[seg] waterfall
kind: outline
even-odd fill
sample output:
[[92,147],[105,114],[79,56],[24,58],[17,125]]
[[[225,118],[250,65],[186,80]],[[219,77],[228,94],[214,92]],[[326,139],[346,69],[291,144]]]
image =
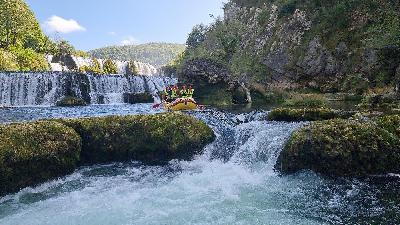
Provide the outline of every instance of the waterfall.
[[156,97],[158,92],[164,89],[166,85],[174,84],[177,80],[162,76],[135,76],[113,75],[99,75],[75,73],[47,72],[37,72],[33,73],[0,73],[0,105],[5,106],[26,106],[49,105],[53,105],[65,96],[75,96],[93,104],[103,104],[124,103],[124,93],[142,93],[146,92],[151,94]]

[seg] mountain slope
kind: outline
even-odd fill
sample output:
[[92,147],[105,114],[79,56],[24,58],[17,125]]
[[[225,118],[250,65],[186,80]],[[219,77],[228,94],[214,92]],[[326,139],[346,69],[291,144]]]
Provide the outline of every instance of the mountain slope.
[[89,54],[97,58],[107,58],[117,60],[135,60],[151,64],[156,66],[160,66],[165,65],[169,63],[185,50],[185,45],[180,44],[164,43],[150,43],[146,44],[135,45],[117,46],[111,46],[97,49],[89,51]]

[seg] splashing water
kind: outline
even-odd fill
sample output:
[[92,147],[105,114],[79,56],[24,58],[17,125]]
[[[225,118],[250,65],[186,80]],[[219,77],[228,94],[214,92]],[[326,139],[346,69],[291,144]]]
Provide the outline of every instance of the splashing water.
[[[85,167],[66,177],[47,183],[35,188],[27,188],[19,192],[0,199],[0,224],[42,225],[47,224],[141,224],[145,225],[168,224],[316,224],[372,224],[378,221],[395,225],[398,206],[382,199],[381,192],[372,184],[355,180],[331,180],[306,171],[290,176],[279,176],[273,168],[278,155],[291,132],[303,125],[298,123],[282,123],[261,121],[265,112],[236,115],[215,110],[188,113],[210,124],[217,136],[216,141],[206,147],[203,154],[198,156],[192,161],[171,161],[167,166],[146,166],[136,162]],[[123,109],[123,106],[112,109],[117,111]]]

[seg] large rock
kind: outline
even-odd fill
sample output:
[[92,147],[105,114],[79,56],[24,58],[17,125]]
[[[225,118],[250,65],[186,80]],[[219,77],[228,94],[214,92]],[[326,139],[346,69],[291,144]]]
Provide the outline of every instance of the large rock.
[[243,84],[239,84],[241,85],[236,85],[233,87],[232,94],[232,100],[234,104],[245,104],[252,103],[252,99],[251,97],[250,90]]
[[284,149],[281,153],[275,168],[284,173],[293,173],[305,169],[310,169],[319,173],[331,176],[360,176],[391,173],[399,173],[400,171],[400,132],[399,128],[400,122],[400,116],[392,116],[379,119],[377,123],[371,122],[363,122],[348,120],[333,120],[321,122],[316,122],[295,132],[287,143]]
[[100,118],[68,119],[58,121],[74,129],[82,138],[82,142],[81,163],[85,164],[102,163],[113,161],[123,161],[136,160],[151,163],[161,163],[166,162],[172,159],[189,159],[202,150],[204,146],[213,140],[215,136],[212,130],[204,123],[186,115],[174,113],[169,113],[165,114],[128,116],[115,116]]
[[230,75],[228,70],[221,64],[209,59],[195,59],[188,61],[184,64],[181,72],[184,76],[179,78],[184,82],[188,81],[190,82],[206,84],[216,84],[222,82],[227,82]]
[[153,103],[154,101],[153,97],[151,94],[147,93],[124,93],[123,96],[124,102],[127,103],[131,104],[142,103]]
[[145,163],[158,164],[164,163],[174,159],[191,159],[195,154],[200,153],[204,146],[216,138],[213,132],[205,123],[186,115],[175,113],[167,114],[128,116],[116,116],[100,118],[68,119],[63,119],[5,125],[0,125],[0,196],[8,193],[17,191],[22,188],[35,185],[57,177],[67,175],[80,165],[91,165],[97,163],[107,163],[117,161],[124,161],[137,160]]
[[81,140],[77,133],[72,129],[66,126],[56,122],[42,121],[43,122],[23,123],[19,124],[3,125],[0,126],[0,196],[6,193],[18,191],[21,188],[38,184],[57,177],[65,175],[73,171],[78,164],[81,147]]
[[56,102],[56,106],[65,107],[83,106],[85,106],[88,104],[83,99],[71,96],[67,96]]

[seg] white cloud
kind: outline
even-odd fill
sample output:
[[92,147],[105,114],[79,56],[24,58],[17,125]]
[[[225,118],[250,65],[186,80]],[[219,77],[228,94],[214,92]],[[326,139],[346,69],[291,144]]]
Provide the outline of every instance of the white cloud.
[[86,29],[79,24],[76,20],[70,19],[68,20],[55,15],[53,15],[45,21],[44,26],[47,31],[52,32],[68,33],[80,31],[86,31]]
[[112,36],[116,36],[118,34],[116,32],[112,31],[107,33]]
[[137,44],[140,42],[132,36],[128,36],[128,37],[121,41],[121,45],[130,45]]

